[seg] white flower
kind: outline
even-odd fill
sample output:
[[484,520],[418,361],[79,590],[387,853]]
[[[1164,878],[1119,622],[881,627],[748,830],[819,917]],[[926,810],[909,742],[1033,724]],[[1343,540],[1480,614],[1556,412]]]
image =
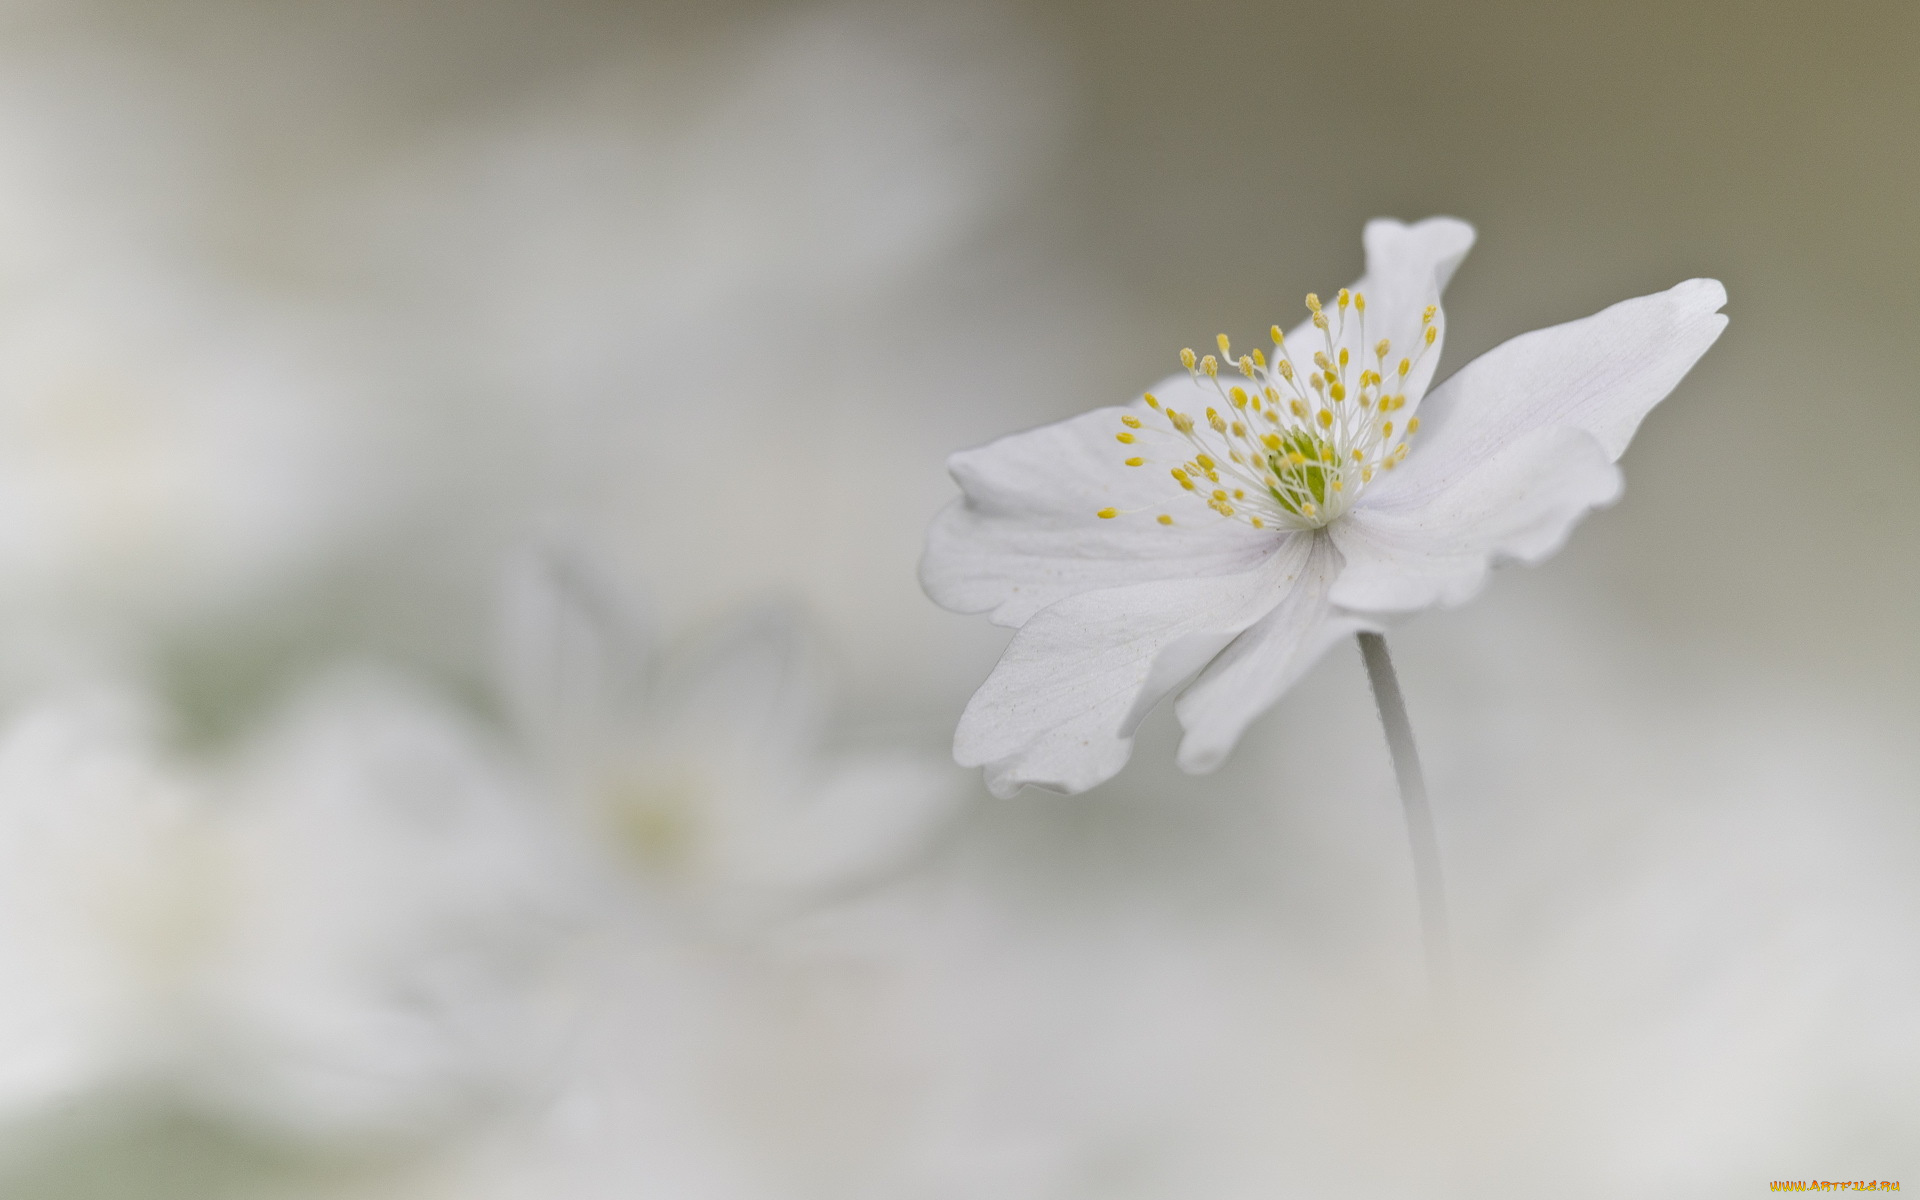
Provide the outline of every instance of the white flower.
[[276,1133],[335,1139],[401,1138],[445,1129],[511,1095],[542,1072],[572,1015],[557,969],[584,905],[572,880],[578,866],[488,736],[425,690],[377,669],[334,670],[310,685],[246,748],[228,779],[225,808],[216,814],[224,868],[223,934],[201,967],[192,1090],[210,1107]]
[[552,551],[527,556],[510,578],[504,605],[502,693],[554,782],[629,875],[682,897],[709,912],[780,909],[872,882],[907,862],[949,816],[962,792],[950,767],[908,750],[874,746],[835,754],[824,745],[829,706],[826,672],[792,613],[772,608],[732,621],[706,641],[655,654],[628,625],[625,605],[590,556]]
[[1187,369],[1125,408],[1105,408],[952,456],[948,467],[965,494],[934,521],[921,581],[934,601],[1020,630],[961,718],[954,751],[962,765],[984,765],[993,792],[1009,796],[1026,783],[1078,792],[1109,778],[1126,763],[1136,725],[1157,702],[1191,678],[1175,709],[1185,732],[1178,761],[1191,772],[1217,767],[1247,727],[1338,638],[1429,606],[1460,604],[1477,593],[1496,560],[1538,561],[1555,551],[1585,511],[1616,499],[1621,483],[1616,463],[1643,416],[1675,386],[1725,327],[1723,286],[1702,278],[1507,342],[1462,369],[1421,404],[1441,351],[1440,292],[1474,240],[1470,226],[1438,217],[1412,225],[1377,219],[1366,227],[1367,275],[1326,307],[1309,295],[1310,319],[1289,334],[1273,328],[1274,349],[1234,357],[1223,334],[1220,358],[1181,353]]
[[193,885],[206,845],[195,817],[205,809],[205,789],[190,777],[163,764],[155,746],[157,720],[153,707],[126,695],[98,693],[43,702],[12,717],[0,733],[0,968],[8,982],[0,995],[0,1125],[13,1135],[22,1121],[89,1094],[154,1072],[168,1051],[166,1030],[179,1010],[184,967],[202,953],[206,925]]
[[552,1051],[548,965],[574,912],[569,867],[477,730],[414,689],[365,673],[334,677],[309,690],[231,763],[199,767],[166,750],[161,708],[120,694],[45,699],[0,726],[0,965],[8,981],[0,1008],[0,1147],[34,1137],[35,1121],[127,1095],[164,1100],[280,1137],[386,1143],[443,1129],[514,1090]]

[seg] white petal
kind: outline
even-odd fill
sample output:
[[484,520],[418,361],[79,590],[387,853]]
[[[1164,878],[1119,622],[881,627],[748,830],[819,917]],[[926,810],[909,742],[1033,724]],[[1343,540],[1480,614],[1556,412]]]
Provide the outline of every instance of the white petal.
[[1148,708],[1240,633],[1284,600],[1307,561],[1314,537],[1294,535],[1269,544],[1278,548],[1257,570],[1231,576],[1160,581],[1081,594],[1052,605],[1029,620],[964,712],[955,739],[955,757],[963,766],[984,765],[994,794],[1008,797],[1026,783],[1069,792],[1084,791],[1118,772],[1130,755],[1132,727]]
[[607,731],[616,717],[617,699],[640,673],[647,639],[629,618],[636,606],[626,602],[600,556],[562,541],[526,547],[511,557],[502,576],[497,603],[497,675],[499,695],[519,731],[548,753],[565,753]]
[[[1346,346],[1362,366],[1374,367],[1376,343],[1385,338],[1392,345],[1383,369],[1391,389],[1406,394],[1409,414],[1417,406],[1435,372],[1444,342],[1444,321],[1433,345],[1422,357],[1418,352],[1423,332],[1422,316],[1428,306],[1438,306],[1445,287],[1474,242],[1475,232],[1469,224],[1451,217],[1432,217],[1411,225],[1389,219],[1372,219],[1365,229],[1366,273],[1349,289],[1367,296],[1364,329],[1357,313],[1348,313],[1342,336],[1331,338],[1336,346]],[[1342,332],[1340,315],[1330,298],[1324,298],[1336,329],[1325,335],[1305,321],[1288,333],[1285,345],[1297,372],[1311,371],[1313,352],[1327,348],[1330,334]],[[1402,357],[1419,360],[1406,378],[1395,384],[1394,368]]]
[[801,895],[870,882],[921,850],[955,809],[964,792],[962,776],[950,764],[898,751],[850,755],[799,796],[767,797],[785,802],[765,805],[724,847],[730,859],[721,866],[727,882],[747,892]]
[[1475,360],[1435,390],[1420,416],[1425,428],[1403,467],[1371,488],[1361,503],[1405,502],[1443,490],[1518,435],[1550,426],[1572,426],[1593,435],[1610,460],[1618,460],[1645,414],[1676,386],[1726,326],[1727,318],[1716,311],[1727,301],[1724,288],[1715,280],[1695,278],[1664,292],[1623,301],[1591,316],[1516,337]]
[[1435,342],[1424,355],[1418,354],[1423,331],[1422,316],[1429,305],[1438,306],[1447,283],[1473,244],[1475,234],[1471,226],[1454,218],[1433,217],[1410,226],[1397,221],[1381,219],[1370,221],[1366,227],[1367,275],[1354,287],[1368,299],[1366,361],[1372,362],[1372,345],[1383,337],[1393,344],[1383,373],[1392,379],[1394,366],[1402,356],[1418,360],[1410,374],[1394,388],[1408,397],[1409,412],[1425,393],[1440,360],[1446,330],[1441,320]]
[[[1236,522],[1218,519],[1176,485],[1168,470],[1192,455],[1190,446],[1166,429],[1165,419],[1138,402],[1129,409],[1104,408],[952,455],[948,468],[965,495],[935,517],[920,568],[922,585],[935,602],[957,612],[988,612],[997,624],[1018,626],[1049,604],[1079,593],[1158,580],[1238,574],[1252,569],[1272,551],[1273,539]],[[1184,375],[1164,384],[1167,402],[1194,409],[1207,403]],[[1122,412],[1137,413],[1144,423],[1132,447],[1116,442]],[[1123,461],[1135,453],[1149,458],[1147,466],[1127,467]],[[1121,516],[1104,520],[1095,514],[1106,506],[1121,510]],[[1155,521],[1163,512],[1176,518],[1170,527]]]
[[1581,429],[1561,427],[1535,430],[1511,441],[1439,492],[1392,496],[1386,502],[1362,505],[1332,525],[1329,532],[1347,562],[1331,593],[1335,605],[1370,612],[1391,612],[1462,603],[1478,592],[1496,560],[1539,561],[1557,550],[1578,520],[1590,509],[1610,503],[1620,494],[1620,473],[1599,441]]
[[1340,638],[1372,624],[1360,617],[1330,611],[1329,593],[1341,568],[1341,554],[1325,533],[1311,537],[1312,548],[1292,589],[1280,604],[1236,638],[1206,669],[1179,699],[1175,710],[1185,731],[1178,758],[1181,768],[1194,773],[1210,772],[1223,762],[1249,724],[1276,701]]

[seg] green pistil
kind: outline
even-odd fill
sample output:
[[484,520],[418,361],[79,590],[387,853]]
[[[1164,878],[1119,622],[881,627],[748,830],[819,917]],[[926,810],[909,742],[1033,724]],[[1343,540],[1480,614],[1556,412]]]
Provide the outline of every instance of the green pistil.
[[[1280,482],[1292,485],[1287,491],[1270,484],[1269,491],[1282,508],[1296,515],[1301,515],[1301,492],[1309,494],[1315,507],[1325,506],[1329,480],[1328,467],[1322,456],[1332,450],[1331,444],[1304,430],[1298,430],[1285,437],[1280,448],[1270,454],[1267,461],[1268,469]],[[1307,461],[1296,466],[1289,461],[1289,454],[1297,454]]]

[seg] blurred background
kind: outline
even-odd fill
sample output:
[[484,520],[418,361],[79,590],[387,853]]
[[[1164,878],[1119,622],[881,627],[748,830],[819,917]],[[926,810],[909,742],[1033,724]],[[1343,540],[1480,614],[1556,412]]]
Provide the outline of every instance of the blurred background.
[[[875,1200],[1757,1195],[1779,1179],[1920,1181],[1920,658],[1912,326],[1920,316],[1920,10],[1909,4],[997,3],[15,0],[0,20],[0,1195],[53,1200],[776,1198]],[[1176,772],[1170,716],[1150,719],[1128,771],[1090,794],[993,800],[946,753],[954,720],[1008,635],[926,601],[914,568],[951,451],[1135,394],[1218,330],[1247,339],[1359,275],[1366,218],[1469,219],[1481,238],[1449,291],[1446,373],[1510,336],[1701,274],[1726,281],[1732,326],[1628,452],[1626,496],[1540,569],[1503,573],[1474,605],[1411,622],[1392,639],[1429,770],[1455,920],[1461,1003],[1445,1022],[1426,1003],[1406,835],[1356,653],[1338,648],[1205,779]]]

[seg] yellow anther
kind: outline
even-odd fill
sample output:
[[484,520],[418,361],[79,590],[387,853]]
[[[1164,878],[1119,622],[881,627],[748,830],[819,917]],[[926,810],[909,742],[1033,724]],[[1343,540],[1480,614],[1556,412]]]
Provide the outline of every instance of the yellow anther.
[[1312,320],[1312,324],[1320,330],[1325,331],[1329,329],[1329,323],[1323,312],[1316,311],[1313,315]]
[[[1262,394],[1269,403],[1277,404],[1281,398],[1278,390],[1270,386],[1264,388]],[[1259,406],[1256,401],[1256,410]]]
[[1313,360],[1316,365],[1324,371],[1332,371],[1332,363],[1324,351],[1314,351]]
[[1437,337],[1438,330],[1436,326],[1429,326],[1426,330],[1424,337],[1425,344],[1429,346],[1433,345]]
[[1179,433],[1190,434],[1194,426],[1190,416],[1169,410],[1168,415],[1170,422]]
[[1305,304],[1310,311],[1317,314],[1321,311],[1321,303],[1316,293],[1308,293],[1305,298]]
[[1375,350],[1377,359],[1384,361],[1391,348],[1390,340],[1382,338],[1376,345]]
[[1259,348],[1255,348],[1250,355],[1251,360],[1254,365],[1258,367],[1265,367],[1266,361],[1263,353]]
[[1351,301],[1351,295],[1348,289],[1342,288],[1338,294],[1337,302],[1339,309],[1343,310],[1348,307]]
[[1408,420],[1406,428],[1406,436],[1410,437],[1417,432],[1420,424],[1420,419],[1416,416]]
[[1309,415],[1308,409],[1301,400],[1296,399],[1291,401],[1289,406],[1290,410],[1294,416],[1302,420],[1306,419]]
[[1216,501],[1225,501],[1228,497],[1227,491],[1217,489],[1212,492],[1212,499]]
[[1423,313],[1423,325],[1431,323],[1437,314],[1438,310],[1438,305],[1428,305]]
[[1356,292],[1354,295],[1354,304],[1357,311],[1364,312],[1366,305],[1365,294]]
[[1327,428],[1331,426],[1334,419],[1334,415],[1330,410],[1323,408],[1317,413],[1316,420],[1322,428]]
[[1276,346],[1284,344],[1284,333],[1278,325],[1272,325],[1270,328],[1270,337]]
[[1249,518],[1251,525],[1257,529],[1264,528],[1264,523],[1259,516],[1254,516]]
[[1123,431],[1116,434],[1116,440],[1124,444],[1130,444],[1134,443],[1136,439],[1134,433]]
[[1206,454],[1201,454],[1196,456],[1195,461],[1202,470],[1207,471],[1213,471],[1218,464]]
[[1188,480],[1189,476],[1188,472],[1182,467],[1176,467],[1171,469],[1171,476],[1178,481],[1183,483]]
[[1276,434],[1270,433],[1263,436],[1261,439],[1262,444],[1270,451],[1278,451],[1283,445],[1281,438]]
[[1145,403],[1151,408],[1157,410],[1160,408],[1160,403],[1152,393],[1145,393],[1144,396]]
[[1244,490],[1236,488],[1232,493],[1233,498],[1237,500],[1243,500],[1245,496]]
[[1290,466],[1298,467],[1304,465],[1307,460],[1303,455],[1297,452],[1290,452],[1288,456],[1288,462]]
[[1118,515],[1118,510],[1112,507],[1100,509],[1096,514],[1099,518],[1106,519],[1112,519]]
[[1128,427],[1134,429],[1140,428],[1142,424],[1138,418],[1130,414],[1123,414],[1121,417],[1122,423]]
[[1236,437],[1244,438],[1247,434],[1247,428],[1242,422],[1236,421],[1230,424],[1230,432]]
[[1354,462],[1359,463],[1364,462],[1364,455],[1362,451],[1356,448],[1351,453],[1351,457]]
[[1230,343],[1227,335],[1221,333],[1216,336],[1216,343],[1218,347],[1222,358],[1231,359],[1230,348]]
[[1227,429],[1226,422],[1216,414],[1210,411],[1209,416],[1209,425],[1216,433],[1225,433]]
[[1403,378],[1410,372],[1411,366],[1411,360],[1403,357],[1400,362],[1397,368],[1398,375]]
[[1362,467],[1361,476],[1363,483],[1370,482],[1373,477],[1373,470],[1369,467]]
[[1287,360],[1282,360],[1277,363],[1276,368],[1283,379],[1291,380],[1294,375],[1294,371],[1291,362]]
[[1300,510],[1303,516],[1310,518],[1314,517],[1317,512],[1317,508],[1311,501],[1302,503]]
[[1245,408],[1248,402],[1248,395],[1242,387],[1236,385],[1229,390],[1229,398],[1234,407]]
[[1328,444],[1322,444],[1318,456],[1320,460],[1325,463],[1331,463],[1336,460],[1337,455],[1333,447]]
[[1207,355],[1201,361],[1201,371],[1211,378],[1217,377],[1218,365],[1216,358],[1212,355]]
[[1338,382],[1334,382],[1329,389],[1329,396],[1336,403],[1344,400],[1346,393],[1344,385]]
[[1184,368],[1190,371],[1194,369],[1196,360],[1194,352],[1191,348],[1183,348],[1180,353],[1180,360]]
[[1349,364],[1350,360],[1349,350],[1343,346],[1339,351],[1338,356],[1339,365],[1343,368]]
[[1145,461],[1143,457],[1136,456],[1125,459],[1125,465],[1132,467],[1138,467],[1144,464]]
[[1156,518],[1158,522],[1164,526],[1170,526],[1174,524],[1174,520],[1170,514],[1161,514]]
[[1394,427],[1394,422],[1388,421],[1381,426],[1381,433],[1383,438],[1391,438]]
[[1215,423],[1219,421],[1219,415],[1217,410],[1209,406],[1206,410],[1206,417],[1210,423]]

